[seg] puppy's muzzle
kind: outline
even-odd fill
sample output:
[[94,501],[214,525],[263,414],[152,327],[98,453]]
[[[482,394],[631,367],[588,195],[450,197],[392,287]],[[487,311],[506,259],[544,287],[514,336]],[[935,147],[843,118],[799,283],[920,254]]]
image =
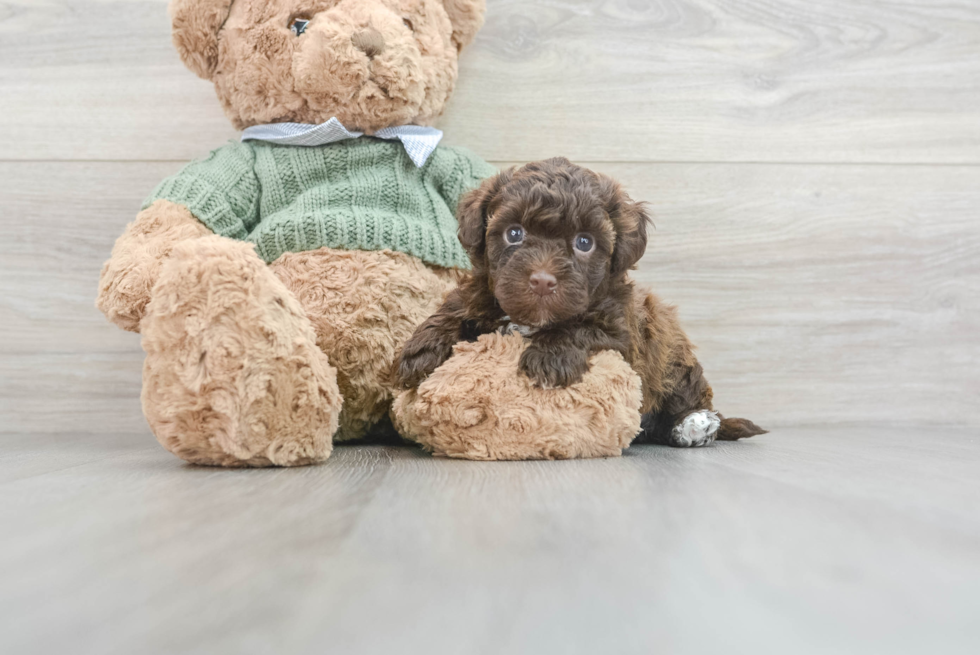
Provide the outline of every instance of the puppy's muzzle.
[[555,276],[548,272],[539,270],[533,273],[529,278],[529,283],[531,291],[537,295],[543,297],[554,293],[557,285],[557,280]]

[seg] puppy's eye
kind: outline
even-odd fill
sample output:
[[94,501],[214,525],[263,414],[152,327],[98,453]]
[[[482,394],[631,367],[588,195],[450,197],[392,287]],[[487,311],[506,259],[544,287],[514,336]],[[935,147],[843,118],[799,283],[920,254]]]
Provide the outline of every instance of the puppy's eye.
[[407,18],[403,18],[403,22],[406,27],[410,30],[414,32],[414,26],[411,20]]
[[575,237],[574,245],[575,249],[583,253],[589,253],[594,247],[594,240],[592,236],[588,234],[580,234]]
[[508,244],[515,245],[523,242],[525,235],[524,229],[521,226],[515,225],[506,229],[504,236]]
[[305,31],[310,21],[308,18],[296,17],[291,20],[289,24],[290,29],[297,37],[302,35]]

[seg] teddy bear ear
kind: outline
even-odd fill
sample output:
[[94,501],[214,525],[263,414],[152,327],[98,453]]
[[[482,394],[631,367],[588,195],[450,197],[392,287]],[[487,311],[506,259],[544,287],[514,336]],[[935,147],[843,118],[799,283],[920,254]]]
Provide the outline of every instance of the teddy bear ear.
[[172,24],[172,36],[173,42],[182,60],[189,69],[202,78],[208,80],[212,78],[218,59],[218,33],[229,15],[230,7],[234,0],[172,0],[169,7]]
[[483,23],[486,6],[485,0],[442,0],[453,26],[452,40],[459,51],[471,43]]

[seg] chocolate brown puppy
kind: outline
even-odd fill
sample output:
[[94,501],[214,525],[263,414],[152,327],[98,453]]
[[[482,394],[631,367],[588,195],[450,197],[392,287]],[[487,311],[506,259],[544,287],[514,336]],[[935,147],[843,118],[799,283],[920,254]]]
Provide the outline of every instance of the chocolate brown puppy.
[[621,353],[643,382],[643,429],[637,440],[680,446],[703,446],[716,439],[733,440],[766,432],[746,419],[724,419],[712,409],[712,391],[693,352],[693,346],[679,326],[675,309],[648,292],[637,290],[628,273],[646,251],[649,218],[642,204],[633,201],[616,181],[559,157],[502,172],[462,198],[458,212],[459,236],[474,266],[436,313],[424,322],[403,348],[397,371],[402,386],[414,387],[450,357],[455,343],[497,330],[517,330],[530,341],[519,362],[520,371],[543,387],[563,387],[577,383],[588,370],[590,354],[609,349]]

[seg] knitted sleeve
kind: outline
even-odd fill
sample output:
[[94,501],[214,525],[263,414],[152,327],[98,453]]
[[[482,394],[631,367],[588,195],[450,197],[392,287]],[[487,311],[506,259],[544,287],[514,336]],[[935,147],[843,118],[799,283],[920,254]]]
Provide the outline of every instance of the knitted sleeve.
[[440,192],[450,209],[455,214],[458,203],[464,193],[477,187],[487,178],[498,173],[497,169],[468,149],[461,147],[447,147],[446,150],[451,150],[455,158],[455,164],[447,175],[441,180]]
[[186,206],[194,216],[217,234],[243,241],[258,223],[260,187],[254,168],[255,157],[253,149],[246,143],[230,142],[211,152],[207,158],[190,163],[179,172],[160,183],[143,205],[144,209],[157,200],[163,199]]

